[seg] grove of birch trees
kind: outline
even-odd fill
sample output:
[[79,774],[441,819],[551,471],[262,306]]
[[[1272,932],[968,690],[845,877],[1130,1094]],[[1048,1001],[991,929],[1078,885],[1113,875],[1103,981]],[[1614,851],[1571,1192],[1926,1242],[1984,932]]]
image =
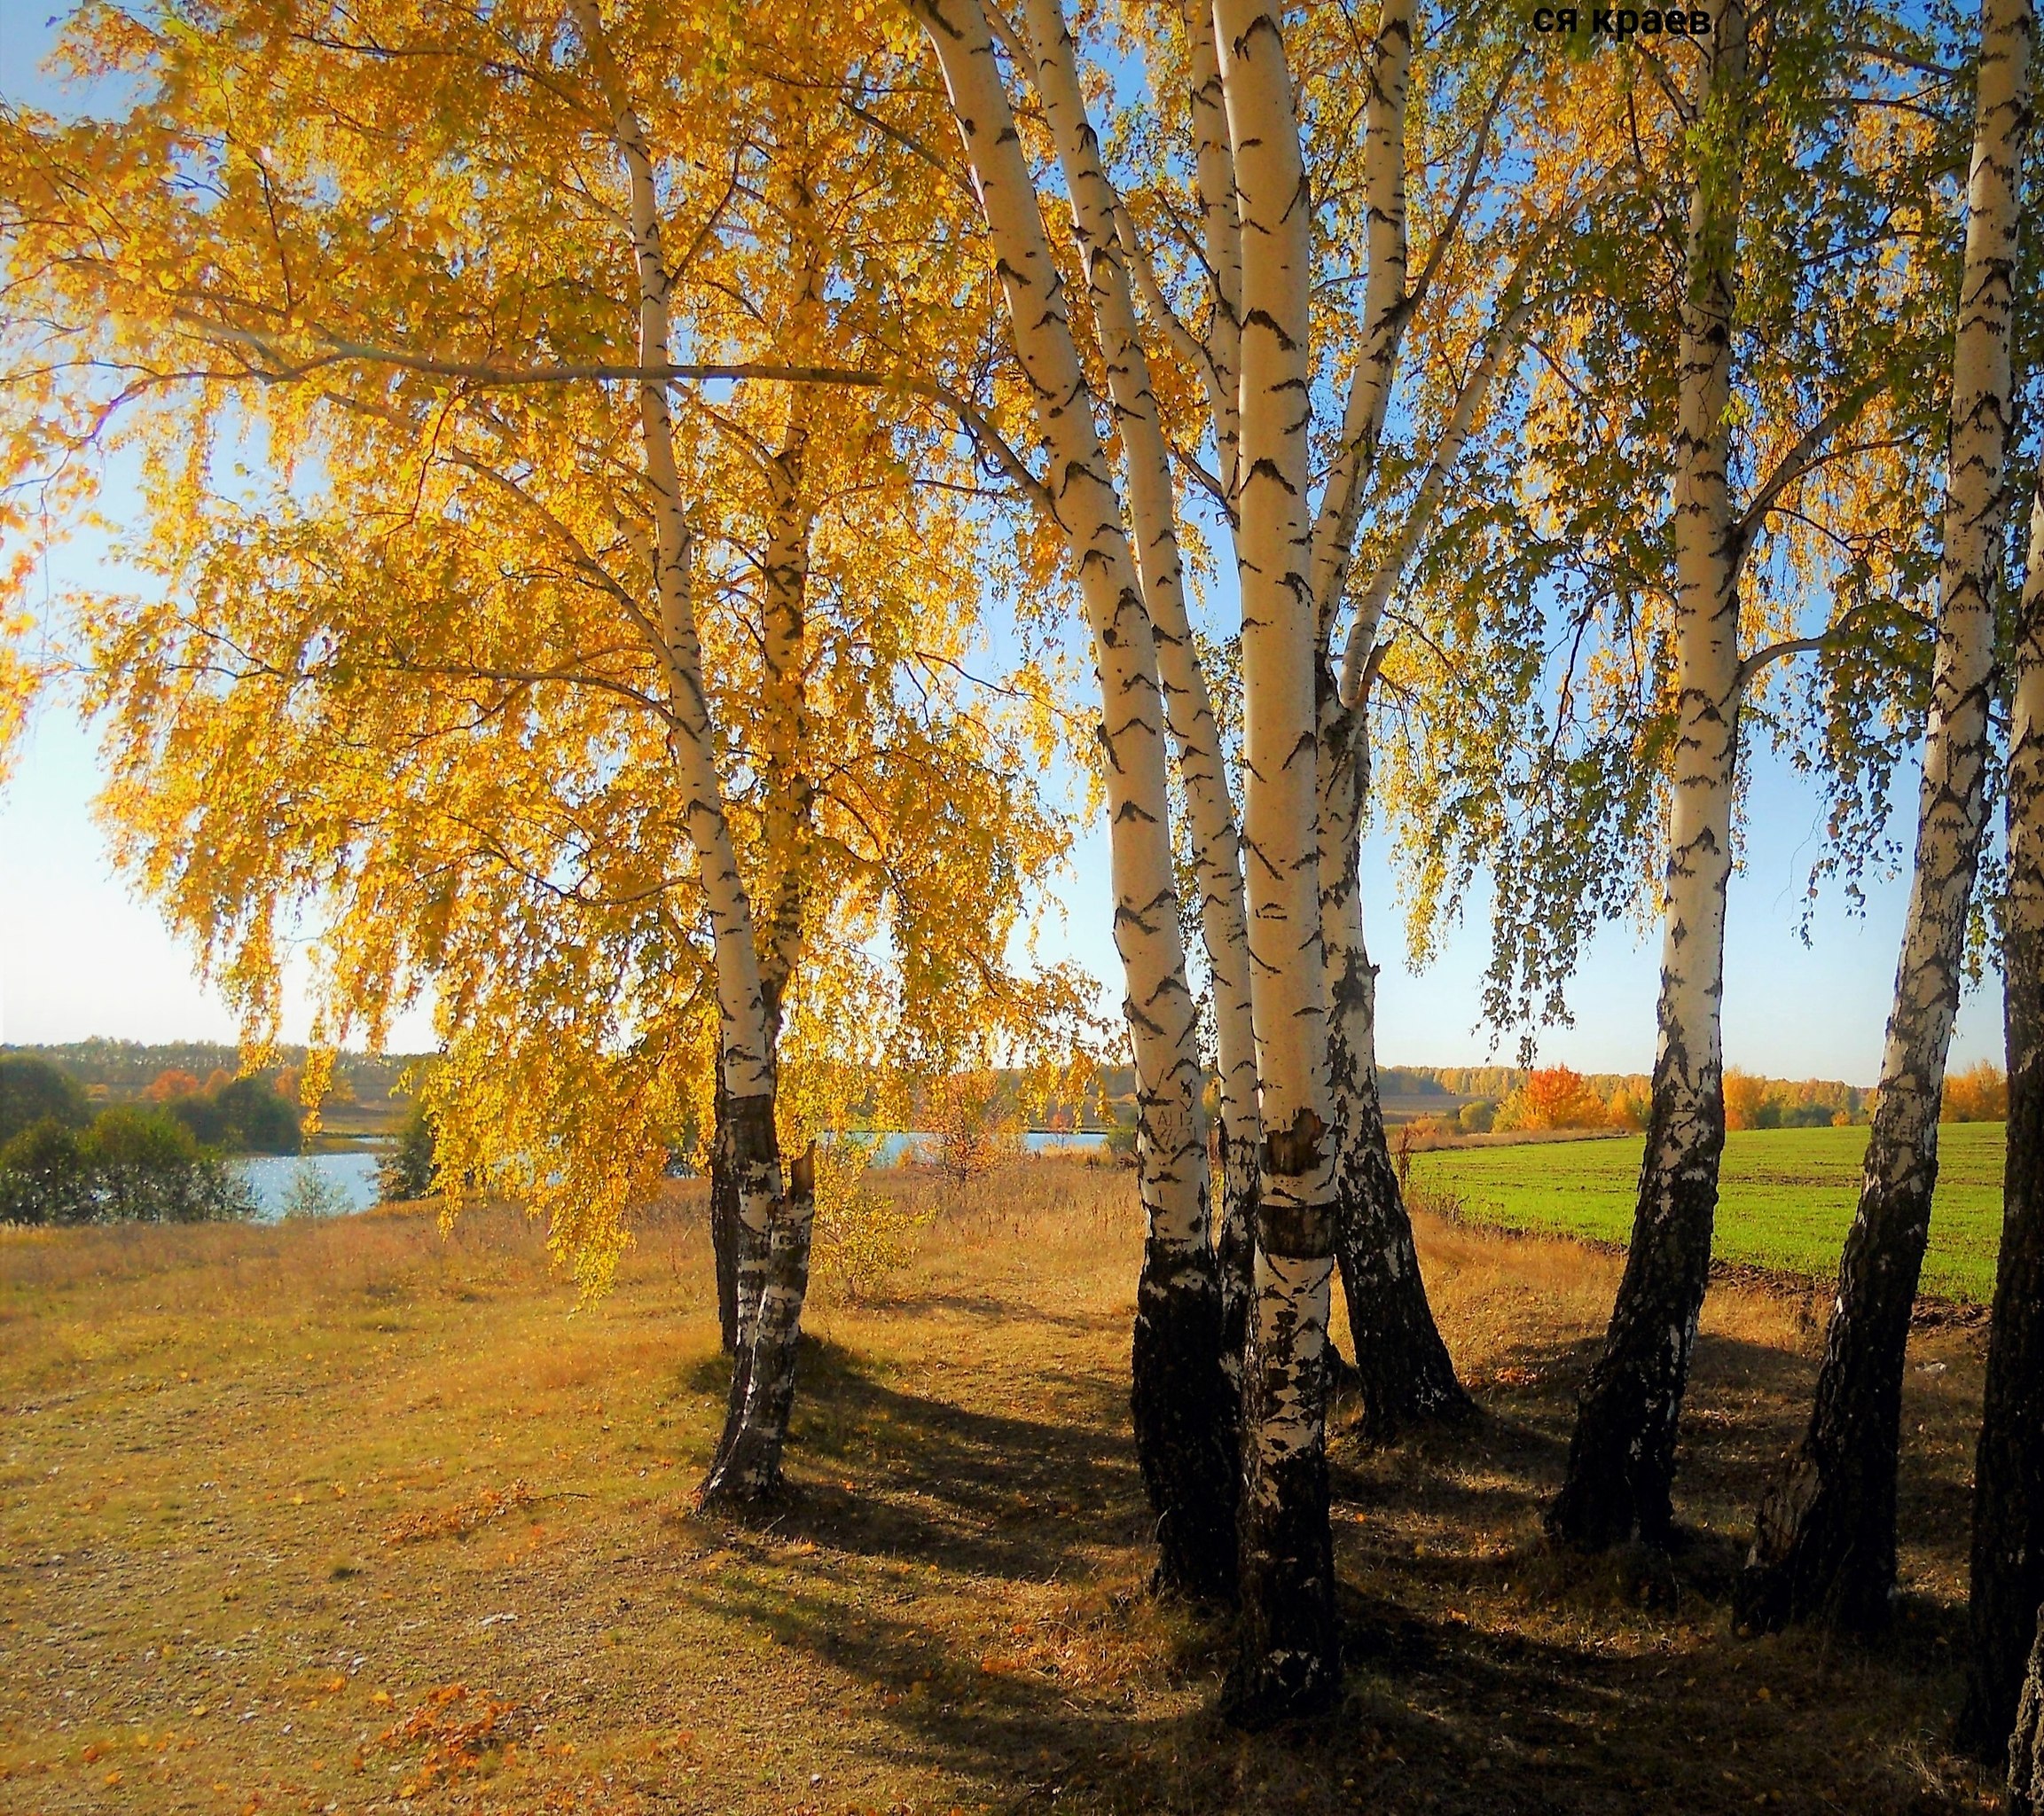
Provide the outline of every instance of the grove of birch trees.
[[[813,1233],[842,1182],[848,1130],[902,1127],[928,1081],[997,1064],[1047,1081],[1085,1047],[1133,1063],[1142,1248],[1129,1358],[1132,1444],[1154,1518],[1155,1592],[1235,1611],[1226,1714],[1251,1727],[1331,1707],[1343,1682],[1327,1475],[1330,1312],[1340,1277],[1369,1441],[1478,1416],[1435,1320],[1377,1092],[1379,987],[1366,886],[1390,872],[1420,959],[1487,896],[1489,1032],[1538,1046],[1602,923],[1659,926],[1651,1099],[1627,1262],[1544,1526],[1570,1551],[1677,1542],[1683,1402],[1708,1282],[1723,1140],[1726,955],[1757,752],[1801,770],[1828,809],[1812,882],[1852,890],[1913,783],[1909,897],[1874,1123],[1805,1435],[1757,1513],[1740,1620],[1877,1632],[1894,1591],[1902,1358],[1934,1202],[1938,1100],[1968,966],[2001,969],[2010,1084],[2006,1209],[1976,1486],[1967,1745],[2005,1749],[2044,1598],[2044,553],[2032,6],[1729,0],[1665,15],[1374,0],[880,0],[742,8],[605,0],[181,0],[79,11],[61,41],[96,101],[76,115],[0,110],[1,756],[33,693],[68,686],[106,739],[105,814],[121,865],[208,966],[257,1047],[278,1037],[291,952],[309,944],[320,1046],[382,1039],[402,1010],[430,1000],[445,1055],[426,1087],[444,1193],[522,1199],[591,1291],[676,1156],[708,1173],[731,1397],[701,1495],[724,1510],[781,1495]],[[1029,942],[1072,841],[1072,794],[1106,826],[1120,1016]],[[119,510],[124,577],[30,632],[28,577],[70,528]]]

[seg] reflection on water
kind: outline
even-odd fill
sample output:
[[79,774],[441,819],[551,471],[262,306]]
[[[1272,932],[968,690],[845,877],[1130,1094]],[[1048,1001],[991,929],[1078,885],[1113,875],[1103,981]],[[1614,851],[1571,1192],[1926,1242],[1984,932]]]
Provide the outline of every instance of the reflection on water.
[[327,1214],[357,1211],[373,1205],[379,1198],[377,1174],[380,1155],[371,1151],[290,1156],[253,1156],[241,1162],[262,1221],[273,1221],[282,1217],[296,1190],[302,1204],[317,1200],[320,1209]]

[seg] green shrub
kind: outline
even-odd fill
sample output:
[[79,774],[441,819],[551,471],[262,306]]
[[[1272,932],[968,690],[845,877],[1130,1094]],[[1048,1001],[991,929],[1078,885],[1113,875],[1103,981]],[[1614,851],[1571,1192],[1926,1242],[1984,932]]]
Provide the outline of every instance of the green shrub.
[[281,1212],[284,1220],[321,1219],[345,1215],[352,1209],[346,1190],[320,1172],[309,1156],[298,1162]]
[[379,1194],[384,1202],[411,1202],[427,1197],[433,1193],[435,1155],[435,1132],[421,1102],[415,1097],[403,1123],[395,1148],[380,1158],[379,1170]]
[[105,1112],[82,1134],[74,1134],[53,1116],[42,1119],[0,1149],[0,1220],[33,1224],[73,1224],[90,1222],[188,1222],[248,1218],[255,1213],[247,1182],[240,1172],[200,1146],[182,1123],[161,1113],[118,1108]]
[[72,1077],[49,1062],[27,1054],[0,1053],[0,1147],[39,1123],[48,1119],[64,1129],[81,1130],[90,1121],[91,1114],[84,1091]]
[[46,1115],[14,1135],[0,1150],[0,1221],[19,1224],[77,1224],[92,1220],[93,1201],[90,1175],[76,1133],[52,1115]]

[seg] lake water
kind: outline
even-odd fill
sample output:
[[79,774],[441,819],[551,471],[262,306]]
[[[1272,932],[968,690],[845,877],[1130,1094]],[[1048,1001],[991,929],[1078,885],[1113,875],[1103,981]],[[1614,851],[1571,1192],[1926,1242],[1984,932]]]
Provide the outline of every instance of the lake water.
[[[368,1209],[379,1201],[377,1152],[354,1152],[293,1156],[255,1156],[241,1161],[262,1221],[281,1219],[298,1179],[306,1176],[317,1181],[334,1214]],[[1097,1131],[1033,1131],[1023,1135],[1024,1148],[1031,1154],[1096,1151],[1105,1147],[1107,1135]],[[905,1153],[935,1139],[927,1134],[896,1132],[882,1137],[876,1159],[880,1164],[893,1164]]]
[[303,1175],[319,1182],[335,1212],[355,1212],[372,1206],[379,1199],[377,1171],[380,1155],[372,1151],[290,1156],[253,1156],[239,1162],[249,1181],[262,1220],[273,1221],[282,1217],[296,1181]]

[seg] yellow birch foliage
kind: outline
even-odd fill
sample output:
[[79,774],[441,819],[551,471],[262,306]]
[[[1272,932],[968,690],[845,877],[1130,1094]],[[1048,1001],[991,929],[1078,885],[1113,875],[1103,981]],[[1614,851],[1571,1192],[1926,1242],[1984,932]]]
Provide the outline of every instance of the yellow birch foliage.
[[[647,500],[630,384],[598,376],[505,383],[507,371],[630,367],[636,317],[623,189],[602,108],[552,8],[369,4],[312,20],[281,4],[82,14],[67,43],[81,67],[120,72],[137,98],[117,120],[0,121],[8,270],[6,471],[58,474],[74,508],[90,503],[82,454],[131,461],[145,509],[125,551],[149,590],[76,601],[114,779],[102,805],[121,862],[204,958],[258,1043],[276,1028],[286,951],[309,941],[324,1041],[381,1040],[394,1015],[430,993],[447,1055],[425,1083],[443,1186],[517,1194],[549,1217],[558,1254],[599,1282],[639,1202],[673,1157],[701,1154],[717,1024],[698,881],[666,758],[665,673],[652,612]],[[803,391],[804,459],[789,489],[790,386],[708,380],[677,387],[677,457],[694,538],[698,625],[740,866],[761,913],[795,866],[802,951],[784,1008],[781,1134],[789,1147],[873,1113],[875,1076],[952,1065],[992,1044],[1006,1059],[1059,1063],[1094,1032],[1084,980],[1019,964],[1030,898],[1066,845],[1064,820],[1038,788],[1057,726],[1036,669],[992,663],[977,615],[984,580],[1028,569],[972,505],[983,477],[939,403],[881,385]],[[801,4],[741,25],[721,7],[630,11],[610,26],[658,160],[678,358],[779,363],[798,331],[814,365],[980,381],[983,299],[946,250],[959,201],[911,148],[865,128],[811,77],[878,82],[897,55],[880,25]],[[794,650],[800,710],[768,660],[769,551],[796,513],[808,573]],[[791,765],[814,798],[790,831]]]

